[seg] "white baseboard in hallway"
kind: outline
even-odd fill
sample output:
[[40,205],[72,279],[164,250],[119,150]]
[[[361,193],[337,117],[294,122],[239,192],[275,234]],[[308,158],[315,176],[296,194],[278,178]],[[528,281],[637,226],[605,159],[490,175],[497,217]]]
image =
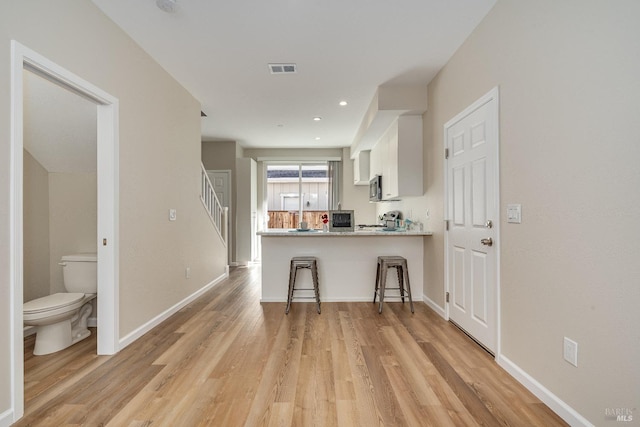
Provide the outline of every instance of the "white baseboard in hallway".
[[119,342],[119,350],[123,349],[132,343],[184,307],[221,282],[225,279],[229,277],[229,270],[227,266],[225,273],[192,294],[141,326],[121,339]]
[[446,314],[444,308],[440,307],[437,303],[432,300],[425,295],[424,294],[423,299],[424,303],[426,304],[439,315],[444,319],[447,320],[446,318]]
[[10,409],[0,414],[0,427],[8,427],[12,425],[14,421],[13,412],[14,411]]
[[498,364],[514,378],[557,414],[566,422],[573,427],[593,427],[595,426],[557,396],[514,363],[503,355],[499,355],[497,359]]

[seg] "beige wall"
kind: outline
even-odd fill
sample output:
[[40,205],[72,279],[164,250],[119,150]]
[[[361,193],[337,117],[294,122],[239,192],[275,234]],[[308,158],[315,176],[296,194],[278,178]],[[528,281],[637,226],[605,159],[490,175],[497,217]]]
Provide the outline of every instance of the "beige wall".
[[25,301],[58,292],[65,292],[61,268],[58,264],[63,255],[84,252],[96,252],[97,244],[97,182],[95,174],[49,173],[25,150],[24,155],[24,269],[23,292]]
[[[605,425],[605,409],[610,408],[638,408],[640,376],[640,309],[640,262],[640,220],[640,137],[640,58],[638,47],[640,36],[640,3],[636,1],[596,2],[547,0],[532,2],[500,1],[429,85],[429,109],[425,116],[427,199],[435,225],[442,220],[443,191],[442,178],[443,124],[496,85],[500,87],[501,273],[502,354],[594,424]],[[444,248],[441,228],[431,241],[425,243],[426,294],[442,304],[443,270],[430,270],[431,259],[441,261]],[[561,356],[564,335],[579,343],[578,368],[569,365]],[[505,213],[507,203],[522,203],[522,224],[506,224]]]
[[237,148],[238,144],[234,141],[203,141],[201,145],[201,150],[202,162],[207,170],[224,170],[226,169],[234,171],[236,167],[235,160],[238,152]]
[[[0,3],[0,144],[0,241],[9,243],[10,229],[10,86],[10,40],[14,39],[119,99],[119,236],[120,298],[119,333],[122,338],[224,273],[224,250],[199,199],[200,179],[200,105],[194,98],[88,0],[61,0],[54,2],[42,0],[7,0]],[[10,245],[2,244],[0,248],[0,343],[10,343],[10,280],[9,273]],[[11,408],[11,348],[5,345],[0,350],[0,415]],[[176,208],[178,221],[168,222],[169,208]],[[191,279],[185,279],[185,269],[191,266]]]
[[50,281],[49,208],[49,179],[47,170],[27,151],[23,150],[23,157],[24,194],[23,201],[23,228],[24,232],[23,243],[23,269],[24,273],[23,284],[23,297],[25,302],[48,295],[50,291]]
[[65,292],[62,269],[58,264],[62,256],[76,253],[97,251],[97,177],[95,173],[84,174],[66,173],[49,173],[49,184],[50,264],[50,293]]

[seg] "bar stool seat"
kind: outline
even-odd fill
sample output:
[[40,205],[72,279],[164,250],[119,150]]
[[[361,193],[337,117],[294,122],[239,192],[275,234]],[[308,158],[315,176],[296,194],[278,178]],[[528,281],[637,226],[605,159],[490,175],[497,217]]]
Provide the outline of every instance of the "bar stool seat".
[[[301,257],[292,257],[290,263],[290,269],[287,304],[285,314],[289,313],[291,303],[293,298],[302,299],[315,299],[316,301],[318,314],[321,314],[317,262],[317,258],[310,256],[305,257],[299,256]],[[298,269],[308,269],[310,270],[313,283],[313,288],[295,288],[295,283]],[[306,291],[313,290],[315,295],[316,296],[294,296],[294,291]]]
[[[385,294],[385,290],[399,290],[401,299],[404,304],[405,296],[409,298],[411,313],[414,313],[408,270],[407,261],[404,257],[398,256],[379,256],[377,259],[377,266],[376,279],[373,303],[375,304],[377,296],[380,296],[378,313],[382,312],[383,305]],[[399,288],[386,288],[387,273],[389,268],[395,268],[398,278]]]

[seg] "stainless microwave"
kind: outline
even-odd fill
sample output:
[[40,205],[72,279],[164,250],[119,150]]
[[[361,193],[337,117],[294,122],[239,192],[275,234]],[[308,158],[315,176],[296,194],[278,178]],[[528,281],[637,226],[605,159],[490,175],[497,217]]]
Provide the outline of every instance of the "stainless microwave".
[[382,175],[376,175],[370,180],[369,187],[369,198],[370,202],[376,202],[382,200]]

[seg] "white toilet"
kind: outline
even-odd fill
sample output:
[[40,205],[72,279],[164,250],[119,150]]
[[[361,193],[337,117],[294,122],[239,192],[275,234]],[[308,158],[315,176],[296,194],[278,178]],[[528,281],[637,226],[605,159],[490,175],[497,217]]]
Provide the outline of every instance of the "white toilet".
[[63,256],[59,264],[63,269],[63,275],[64,285],[67,293],[58,293],[40,298],[27,302],[23,305],[23,316],[25,325],[36,327],[36,338],[33,355],[44,355],[56,352],[66,348],[88,337],[91,333],[87,328],[87,320],[92,311],[91,301],[96,297],[97,289],[97,255],[93,253],[78,254]]

